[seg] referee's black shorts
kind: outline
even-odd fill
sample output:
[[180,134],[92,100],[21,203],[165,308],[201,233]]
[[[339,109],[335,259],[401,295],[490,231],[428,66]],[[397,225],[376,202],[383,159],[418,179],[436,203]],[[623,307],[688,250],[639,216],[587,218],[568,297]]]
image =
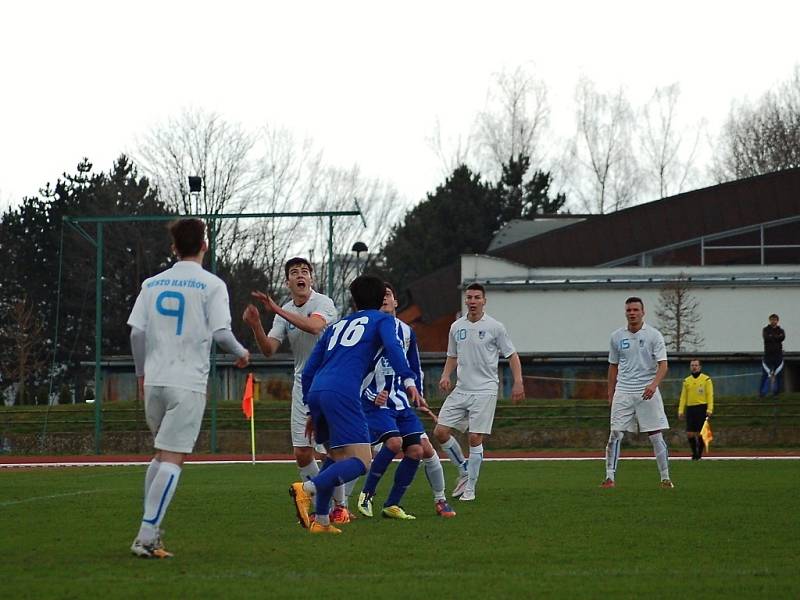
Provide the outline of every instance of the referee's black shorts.
[[687,406],[686,411],[686,432],[695,432],[699,433],[701,430],[706,417],[707,404],[699,404],[697,405]]

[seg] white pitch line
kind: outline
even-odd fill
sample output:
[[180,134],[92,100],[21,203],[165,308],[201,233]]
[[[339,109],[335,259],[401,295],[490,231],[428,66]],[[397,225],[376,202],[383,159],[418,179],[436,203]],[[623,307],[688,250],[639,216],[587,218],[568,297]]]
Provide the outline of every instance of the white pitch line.
[[[52,462],[34,463],[0,463],[0,469],[54,467],[52,468],[71,467],[133,466],[146,466],[150,462],[68,462],[56,463]],[[564,461],[604,461],[605,457],[599,456],[597,457],[506,457],[484,458],[484,461],[497,462],[541,462]],[[794,456],[778,455],[780,456],[706,456],[701,460],[705,461],[760,460],[800,460],[800,455]],[[187,461],[184,465],[214,465],[253,464],[249,458],[245,460],[217,460]],[[273,460],[257,460],[256,464],[295,464],[295,459],[275,459]],[[637,460],[654,460],[653,456],[621,456],[620,460],[628,461]],[[688,457],[670,457],[670,461],[688,461],[692,459]]]
[[43,500],[49,500],[73,496],[97,493],[109,490],[95,489],[97,490],[85,490],[67,493],[56,494],[44,496],[32,497],[16,500],[0,502],[0,507],[4,507]]

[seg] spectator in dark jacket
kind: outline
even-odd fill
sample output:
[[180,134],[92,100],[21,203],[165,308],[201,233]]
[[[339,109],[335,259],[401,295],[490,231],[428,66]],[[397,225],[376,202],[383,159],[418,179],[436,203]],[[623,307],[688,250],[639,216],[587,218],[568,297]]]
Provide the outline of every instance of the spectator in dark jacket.
[[785,339],[785,331],[778,325],[779,319],[778,314],[770,314],[769,319],[769,324],[763,328],[762,333],[764,344],[764,354],[762,364],[762,377],[759,391],[759,395],[763,397],[772,392],[776,397],[781,391],[784,367],[782,343]]

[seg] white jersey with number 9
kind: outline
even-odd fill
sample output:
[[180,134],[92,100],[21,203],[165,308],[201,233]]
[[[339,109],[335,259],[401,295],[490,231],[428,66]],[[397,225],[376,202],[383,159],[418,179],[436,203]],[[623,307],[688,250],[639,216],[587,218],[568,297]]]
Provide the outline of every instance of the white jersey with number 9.
[[127,323],[145,332],[146,347],[145,364],[145,385],[175,387],[205,393],[209,369],[209,358],[213,332],[222,329],[230,329],[231,321],[227,288],[222,280],[192,261],[180,261],[169,269],[144,281]]

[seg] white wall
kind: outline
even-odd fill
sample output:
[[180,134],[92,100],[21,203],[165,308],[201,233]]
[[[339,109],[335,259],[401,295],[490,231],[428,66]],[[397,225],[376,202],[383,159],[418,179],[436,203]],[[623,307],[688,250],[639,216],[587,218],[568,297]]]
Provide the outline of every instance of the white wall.
[[[659,292],[658,287],[603,288],[577,289],[567,287],[547,290],[529,286],[510,291],[492,289],[491,284],[487,288],[487,312],[505,324],[519,352],[556,352],[607,351],[610,332],[625,325],[624,300],[630,296],[640,296],[645,304],[646,322],[659,328],[655,314]],[[786,331],[785,351],[800,351],[800,287],[776,286],[731,285],[698,287],[692,289],[692,293],[699,302],[700,329],[705,341],[703,346],[694,350],[725,353],[740,352],[762,352],[761,330],[767,323],[769,314],[775,312],[781,316],[781,325]],[[462,281],[513,277],[517,273],[538,278],[590,276],[619,276],[620,269],[530,269],[509,263],[498,265],[496,259],[478,262],[477,257],[464,257],[467,269],[462,271]],[[721,269],[726,274],[764,272],[799,272],[798,267],[745,267]],[[691,268],[695,275],[721,272],[719,268]],[[636,273],[667,273],[665,267],[651,270],[635,269]],[[633,275],[635,271],[629,269],[620,273]]]

